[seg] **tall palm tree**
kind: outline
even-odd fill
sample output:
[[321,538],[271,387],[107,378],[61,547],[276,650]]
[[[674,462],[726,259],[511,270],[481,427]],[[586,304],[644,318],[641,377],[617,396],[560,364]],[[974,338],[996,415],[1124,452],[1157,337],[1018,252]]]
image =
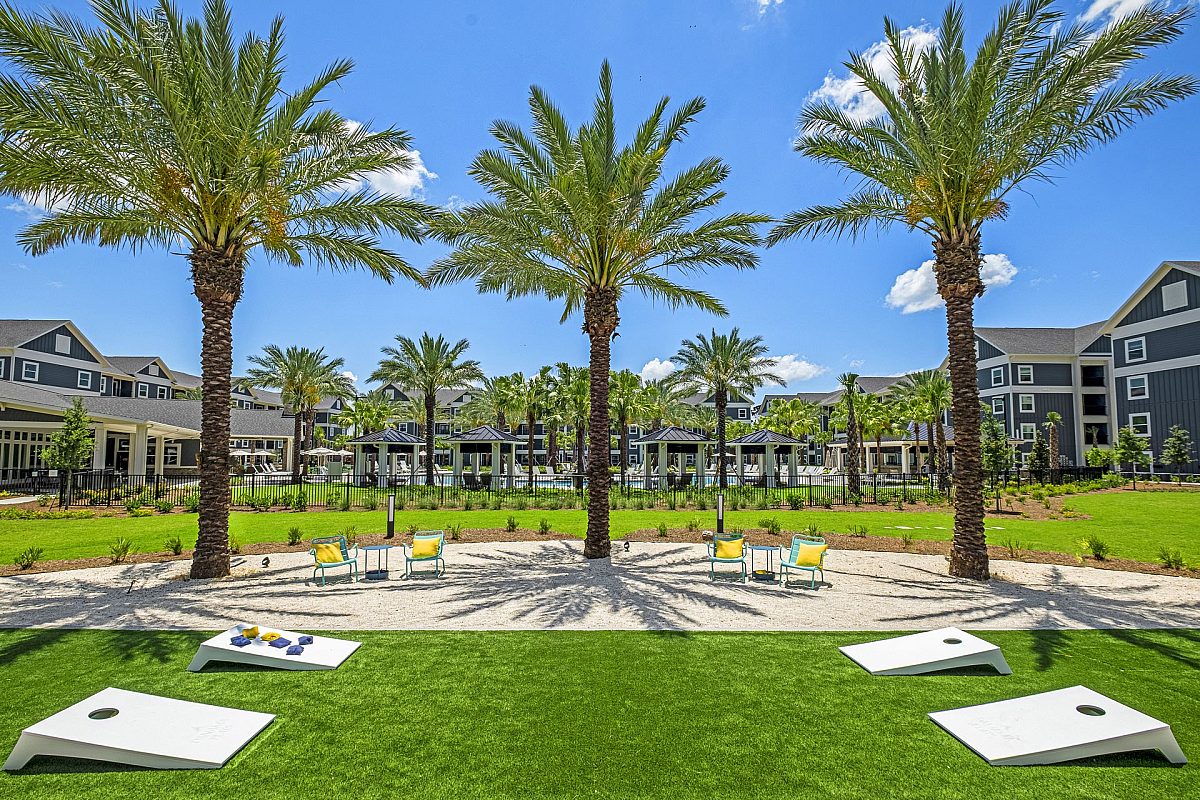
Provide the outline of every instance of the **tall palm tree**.
[[801,439],[813,435],[819,428],[820,407],[816,404],[797,397],[789,400],[777,400],[772,403],[763,419],[764,426],[768,429],[794,438]]
[[435,422],[437,407],[437,391],[442,390],[465,390],[471,388],[472,383],[483,380],[483,374],[477,361],[460,359],[470,343],[464,338],[453,344],[439,335],[435,338],[426,332],[418,340],[401,335],[395,337],[396,345],[382,348],[383,357],[369,379],[373,382],[391,383],[402,388],[409,396],[419,395],[423,406],[424,433],[426,454],[425,469],[426,482],[432,485],[434,476]]
[[690,409],[685,400],[689,394],[669,379],[649,380],[643,383],[643,401],[646,416],[642,421],[646,423],[651,431],[656,430],[666,425],[678,425],[686,422]]
[[869,57],[853,54],[846,65],[885,111],[882,117],[863,122],[827,102],[810,103],[802,112],[796,150],[818,161],[838,166],[860,178],[858,190],[841,202],[790,213],[769,235],[772,244],[794,236],[860,236],[872,228],[900,224],[932,238],[937,289],[946,306],[948,357],[952,386],[956,452],[955,531],[950,560],[951,575],[982,580],[989,577],[983,518],[979,401],[974,350],[973,304],[983,292],[981,234],[985,223],[1008,215],[1008,195],[1052,174],[1093,147],[1112,140],[1139,119],[1197,91],[1193,77],[1135,76],[1128,68],[1154,48],[1177,40],[1193,9],[1185,6],[1174,12],[1157,2],[1132,11],[1105,26],[1067,21],[1051,0],[1029,0],[1005,6],[971,59],[966,52],[962,8],[954,3],[945,10],[935,44],[925,51],[907,44],[901,26],[886,18],[883,25],[895,81],[888,80]]
[[1059,428],[1062,422],[1062,416],[1059,412],[1049,411],[1046,415],[1044,424],[1047,430],[1050,459],[1050,468],[1056,470],[1061,467],[1060,461]]
[[402,258],[384,247],[377,237],[390,231],[417,242],[433,208],[365,187],[365,175],[411,167],[410,136],[394,128],[376,132],[354,126],[320,101],[323,91],[351,73],[350,61],[336,61],[310,82],[286,80],[283,21],[276,17],[265,36],[250,34],[236,39],[227,0],[208,0],[202,19],[186,19],[166,0],[142,12],[123,0],[92,0],[96,25],[59,13],[33,14],[0,4],[0,57],[6,62],[4,91],[0,93],[0,193],[36,198],[51,210],[20,232],[18,242],[33,255],[78,242],[138,250],[144,247],[183,249],[190,266],[192,287],[202,309],[202,402],[199,532],[190,574],[197,578],[225,576],[229,571],[228,527],[232,318],[253,252],[298,268],[306,261],[337,270],[363,268],[390,282],[398,275],[420,278]]
[[310,449],[315,419],[315,408],[324,397],[347,398],[354,395],[353,383],[343,373],[344,359],[328,357],[322,348],[315,350],[302,347],[290,346],[285,349],[275,344],[267,344],[261,354],[251,355],[248,360],[253,366],[247,371],[247,378],[252,386],[280,390],[282,399],[294,416],[293,453],[293,481],[299,483],[308,460],[300,454],[303,449]]
[[742,339],[739,329],[735,327],[729,334],[718,334],[714,328],[708,337],[701,333],[691,340],[683,341],[680,349],[672,359],[678,366],[675,376],[680,385],[692,391],[709,394],[714,397],[718,459],[718,485],[722,489],[727,488],[727,471],[724,456],[726,437],[727,405],[731,394],[748,396],[770,381],[784,386],[784,380],[770,371],[776,365],[776,360],[767,356],[768,348],[763,344],[761,336]]
[[336,421],[340,426],[351,428],[357,437],[384,430],[400,418],[401,410],[400,404],[395,400],[386,396],[380,388],[354,398],[353,404],[340,411]]
[[842,373],[837,379],[843,393],[839,401],[840,410],[844,415],[847,440],[847,460],[846,464],[847,490],[851,495],[861,495],[860,465],[861,435],[857,417],[857,412],[861,396],[858,381],[859,375],[852,373]]
[[535,446],[536,424],[542,417],[550,399],[550,367],[543,367],[540,371],[526,379],[520,372],[512,376],[515,406],[519,415],[523,417],[527,430],[527,466],[528,486],[533,487],[535,470]]
[[459,409],[459,418],[471,425],[491,424],[502,430],[507,426],[509,416],[513,415],[515,407],[515,395],[512,376],[500,376],[493,378],[483,377],[480,385],[471,389],[471,399]]
[[609,392],[609,414],[616,424],[618,433],[619,464],[621,485],[625,486],[629,455],[629,431],[630,425],[643,419],[647,412],[647,400],[640,377],[628,369],[611,373]]
[[765,215],[742,213],[715,216],[729,168],[711,157],[667,180],[663,175],[663,164],[705,104],[700,98],[689,101],[668,116],[668,98],[660,101],[626,146],[618,143],[610,67],[604,63],[592,120],[574,130],[540,87],[530,89],[531,134],[508,122],[497,122],[490,128],[501,149],[482,151],[469,170],[493,197],[447,216],[433,230],[456,248],[452,254],[433,265],[427,275],[433,285],[471,279],[481,292],[499,292],[510,298],[536,294],[564,302],[563,321],[580,311],[590,346],[589,363],[590,388],[588,524],[584,552],[588,558],[607,557],[610,550],[607,458],[597,458],[609,448],[608,393],[611,343],[619,324],[618,303],[629,290],[663,302],[670,310],[685,305],[724,315],[725,307],[712,294],[678,284],[668,270],[686,277],[722,265],[744,270],[757,266],[758,225],[769,220]]
[[942,370],[932,369],[908,373],[899,386],[899,391],[908,397],[910,410],[914,413],[914,421],[916,425],[919,457],[920,429],[921,418],[925,420],[929,450],[930,472],[946,472],[948,468],[946,461],[944,428],[942,424],[942,416],[952,405],[952,388],[946,375]]
[[[591,389],[588,368],[573,367],[563,361],[556,365],[556,377],[553,392],[555,405],[559,408],[564,420],[568,423],[574,432],[575,440],[574,446],[576,463],[576,476],[584,475],[585,435],[587,431],[590,417]],[[582,479],[577,477],[577,484],[581,484]]]

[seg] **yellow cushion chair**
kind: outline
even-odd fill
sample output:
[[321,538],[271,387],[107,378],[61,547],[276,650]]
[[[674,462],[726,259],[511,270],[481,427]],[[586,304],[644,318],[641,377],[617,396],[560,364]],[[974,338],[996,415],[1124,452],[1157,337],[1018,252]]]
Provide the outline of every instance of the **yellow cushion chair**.
[[405,563],[405,578],[414,575],[413,565],[421,562],[432,562],[434,566],[433,576],[441,576],[445,570],[445,563],[442,557],[445,535],[445,531],[416,531],[413,536],[413,541],[408,551],[404,553]]
[[314,581],[319,573],[322,587],[326,582],[326,570],[345,566],[349,569],[351,581],[358,581],[358,546],[349,547],[344,536],[337,536],[322,537],[312,540],[312,547],[309,552],[314,557],[313,572]]
[[823,538],[800,535],[794,535],[790,548],[784,550],[781,546],[779,556],[780,562],[779,579],[780,585],[788,586],[788,575],[790,571],[807,571],[810,576],[809,588],[817,589],[817,574],[820,573],[822,584],[824,581],[823,560],[829,546]]
[[746,561],[747,551],[745,545],[744,535],[739,533],[717,533],[705,532],[707,538],[712,540],[706,544],[707,552],[707,559],[710,569],[710,580],[715,580],[715,565],[719,563],[724,564],[736,564],[739,568],[739,580],[745,582],[748,578],[748,573]]

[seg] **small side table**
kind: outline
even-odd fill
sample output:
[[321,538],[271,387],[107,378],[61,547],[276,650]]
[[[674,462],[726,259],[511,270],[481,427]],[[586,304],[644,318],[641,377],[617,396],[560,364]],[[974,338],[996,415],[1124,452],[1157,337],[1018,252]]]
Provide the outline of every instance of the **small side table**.
[[[364,553],[364,579],[369,581],[384,580],[388,579],[388,552],[393,546],[386,544],[367,545],[360,548]],[[369,562],[372,551],[376,554],[376,567],[372,569]]]
[[[773,545],[747,545],[750,552],[750,579],[763,582],[773,582],[775,579],[775,573],[773,569],[773,558],[778,548]],[[766,562],[766,570],[759,570],[755,568],[755,554],[759,552],[765,553]]]

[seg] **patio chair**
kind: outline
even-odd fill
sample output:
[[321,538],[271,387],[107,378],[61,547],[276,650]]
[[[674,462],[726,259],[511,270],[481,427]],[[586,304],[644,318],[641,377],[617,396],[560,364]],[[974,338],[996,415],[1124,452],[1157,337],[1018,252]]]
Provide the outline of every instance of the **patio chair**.
[[469,473],[464,473],[462,477],[463,484],[463,488],[468,491],[480,491],[482,486],[479,480],[476,476]]
[[817,589],[817,574],[820,573],[821,581],[824,582],[823,561],[828,546],[824,538],[797,534],[793,536],[791,546],[786,550],[780,546],[779,561],[779,585],[787,587],[788,583],[788,574],[792,571],[807,571],[810,575],[809,588]]
[[434,562],[434,575],[440,577],[445,572],[445,563],[442,557],[445,535],[445,531],[418,531],[414,533],[412,545],[402,550],[405,561],[405,578],[410,577],[415,571],[412,566],[417,563]]
[[358,580],[358,549],[357,544],[349,548],[343,535],[314,538],[311,542],[313,548],[308,552],[314,557],[313,574],[314,581],[320,571],[321,586],[326,585],[326,570],[341,567],[348,567],[352,583]]
[[748,578],[747,563],[747,551],[743,534],[725,533],[715,534],[709,531],[704,531],[704,538],[708,540],[706,543],[707,559],[710,569],[710,580],[715,580],[715,564],[737,564],[740,569],[740,580],[744,583]]

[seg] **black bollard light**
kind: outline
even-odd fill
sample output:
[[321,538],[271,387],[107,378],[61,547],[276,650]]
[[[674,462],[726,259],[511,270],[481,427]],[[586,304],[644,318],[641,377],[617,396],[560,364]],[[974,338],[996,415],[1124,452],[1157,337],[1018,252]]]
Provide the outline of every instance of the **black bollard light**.
[[390,539],[394,537],[395,519],[395,494],[389,494],[387,508],[387,524],[385,538]]

